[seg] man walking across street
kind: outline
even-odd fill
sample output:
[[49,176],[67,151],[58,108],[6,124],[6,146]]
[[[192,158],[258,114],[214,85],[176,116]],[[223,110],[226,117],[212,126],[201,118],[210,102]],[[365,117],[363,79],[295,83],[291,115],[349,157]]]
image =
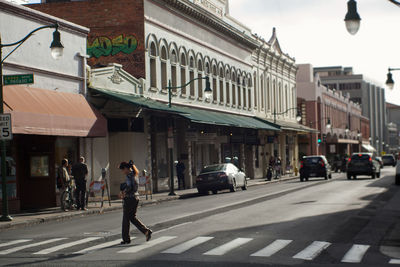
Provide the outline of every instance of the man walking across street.
[[76,195],[77,209],[86,210],[85,196],[86,194],[86,177],[88,174],[88,170],[84,157],[80,156],[79,163],[75,164],[72,168],[72,174],[75,180],[76,188]]
[[185,173],[185,167],[184,163],[180,160],[179,160],[176,166],[177,175],[178,179],[178,190],[184,190],[185,188],[185,176],[184,171]]

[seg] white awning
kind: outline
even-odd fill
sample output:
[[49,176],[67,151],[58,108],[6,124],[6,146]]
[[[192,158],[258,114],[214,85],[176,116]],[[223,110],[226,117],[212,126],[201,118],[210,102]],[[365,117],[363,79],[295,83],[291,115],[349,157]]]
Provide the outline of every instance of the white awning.
[[362,148],[366,150],[368,152],[376,152],[376,149],[369,144],[362,144]]

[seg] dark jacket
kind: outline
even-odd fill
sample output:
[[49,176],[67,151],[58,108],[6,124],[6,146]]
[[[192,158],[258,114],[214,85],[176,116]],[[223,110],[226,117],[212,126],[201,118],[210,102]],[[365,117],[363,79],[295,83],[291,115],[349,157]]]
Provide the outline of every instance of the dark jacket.
[[77,181],[84,181],[86,178],[87,173],[88,175],[88,169],[86,164],[84,163],[78,163],[74,165],[73,164],[72,170],[72,174],[76,182]]

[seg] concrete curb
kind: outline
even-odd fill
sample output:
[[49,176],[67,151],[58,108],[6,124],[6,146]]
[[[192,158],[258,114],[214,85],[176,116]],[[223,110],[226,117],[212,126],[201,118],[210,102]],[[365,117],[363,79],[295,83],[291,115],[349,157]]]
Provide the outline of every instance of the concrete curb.
[[[116,206],[107,207],[107,203],[105,201],[103,209],[99,208],[91,208],[87,211],[79,211],[66,213],[56,214],[52,216],[48,216],[40,217],[19,222],[0,222],[0,232],[6,230],[19,228],[58,221],[59,222],[74,218],[90,216],[120,210],[122,209],[122,205],[118,202]],[[143,201],[139,203],[139,207],[161,204],[160,203],[176,200],[182,197],[178,195],[176,196],[167,196],[162,198]],[[263,185],[298,179],[298,177],[289,177],[278,180],[266,181],[262,181],[248,184],[248,187],[258,186]],[[189,193],[185,195],[194,194],[195,193]]]

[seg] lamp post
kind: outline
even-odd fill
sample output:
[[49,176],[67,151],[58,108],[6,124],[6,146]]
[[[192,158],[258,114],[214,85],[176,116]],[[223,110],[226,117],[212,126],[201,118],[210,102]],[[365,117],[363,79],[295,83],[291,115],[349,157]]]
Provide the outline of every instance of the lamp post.
[[297,111],[296,118],[297,122],[300,122],[302,119],[302,115],[298,108],[296,107],[294,108],[290,108],[283,112],[279,113],[275,112],[277,111],[275,109],[273,113],[274,117],[274,123],[276,123],[276,116],[279,115],[283,115],[287,113],[292,110],[296,110]]
[[[16,42],[7,44],[3,44],[0,35],[0,114],[4,114],[3,95],[3,73],[2,66],[4,61],[26,41],[36,32],[45,29],[50,28],[54,28],[55,30],[53,33],[53,40],[50,46],[51,50],[51,54],[53,58],[57,60],[62,56],[63,52],[63,46],[60,39],[60,33],[58,30],[58,24],[56,24],[39,27],[35,29],[29,33],[22,39]],[[1,160],[2,191],[2,216],[0,217],[0,221],[11,221],[12,219],[9,215],[8,203],[7,186],[6,159],[6,144],[5,140],[0,140]],[[15,47],[3,58],[2,57],[2,47]]]
[[[176,194],[174,190],[174,175],[173,148],[173,120],[172,117],[169,121],[168,134],[168,144],[170,163],[170,191],[169,196],[175,196]],[[172,108],[172,90],[175,89],[180,89],[184,88],[189,85],[193,82],[197,80],[202,80],[200,79],[206,80],[206,85],[204,91],[204,95],[206,99],[210,99],[212,96],[212,90],[210,84],[209,77],[200,77],[189,81],[189,82],[183,85],[179,86],[172,86],[171,81],[170,79],[167,87],[168,91],[168,100],[169,98],[168,104],[169,108]]]
[[387,77],[386,81],[386,84],[391,91],[394,87],[394,83],[395,83],[393,79],[392,73],[390,72],[395,71],[400,71],[400,68],[390,68],[389,66],[388,71]]

